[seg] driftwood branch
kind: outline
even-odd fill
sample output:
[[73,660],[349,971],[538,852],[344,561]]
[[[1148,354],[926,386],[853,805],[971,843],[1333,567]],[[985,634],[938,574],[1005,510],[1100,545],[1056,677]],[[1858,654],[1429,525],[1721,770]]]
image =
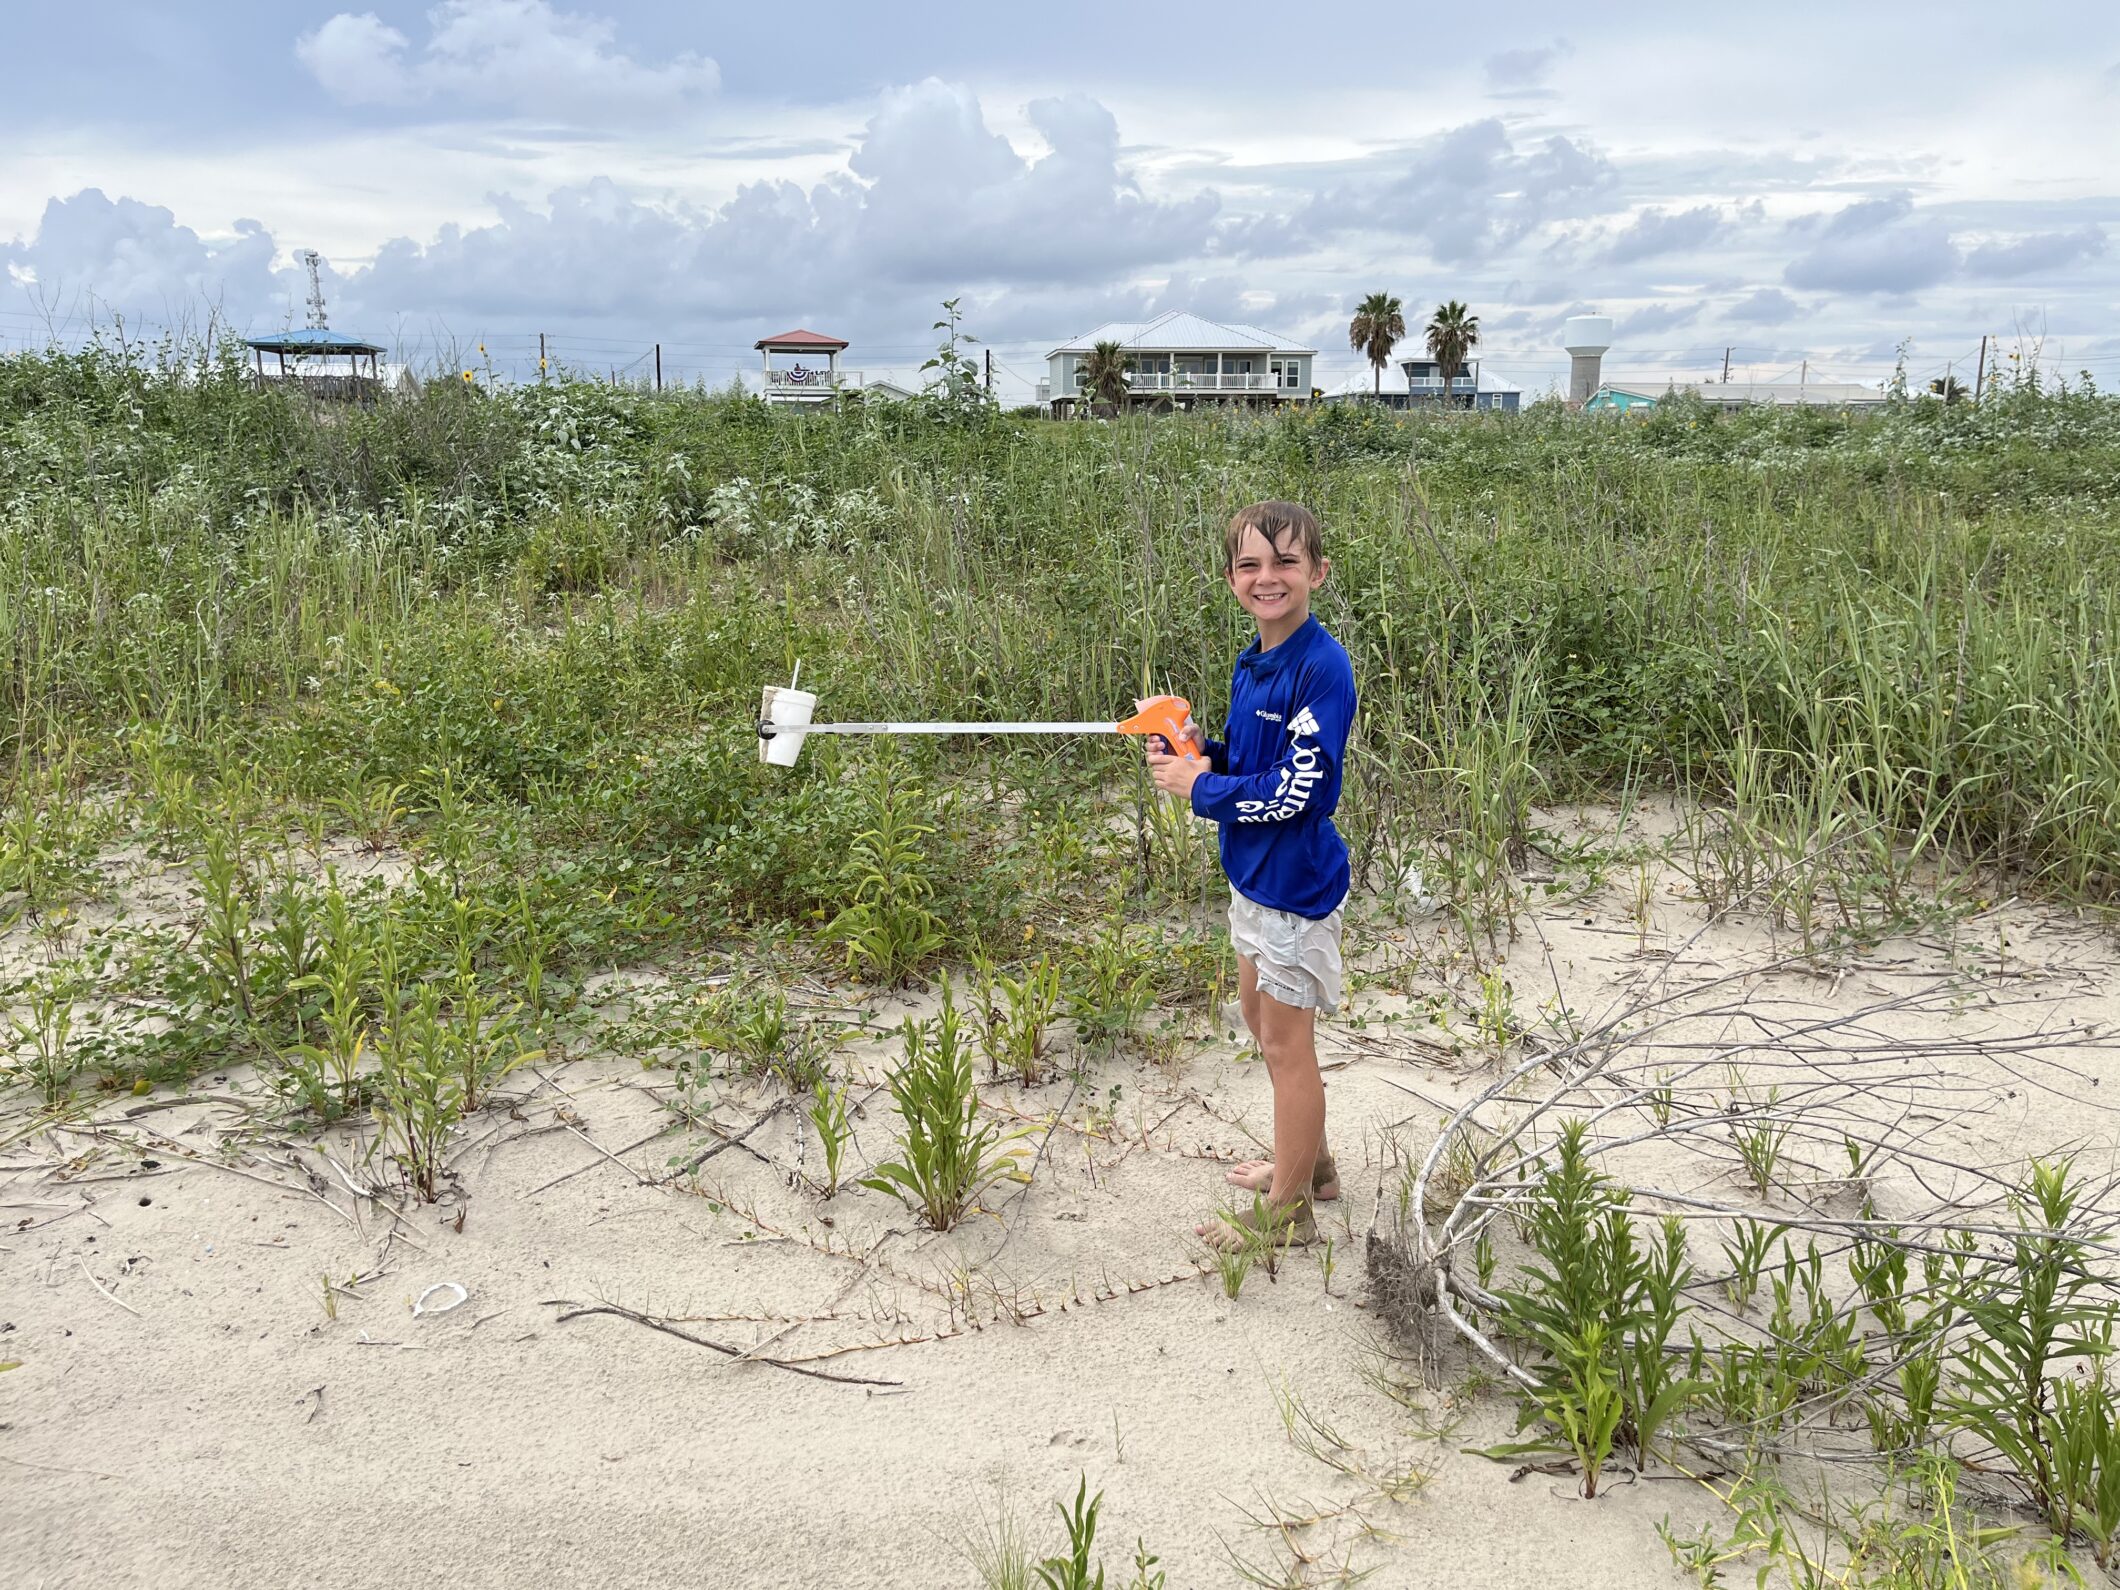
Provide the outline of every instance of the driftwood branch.
[[895,1380],[838,1375],[778,1359],[752,1356],[749,1351],[695,1335],[656,1317],[611,1304],[579,1305],[570,1300],[546,1300],[548,1305],[570,1310],[558,1317],[558,1324],[589,1315],[612,1315],[739,1360],[766,1365],[810,1378],[845,1384],[899,1388],[904,1383]]

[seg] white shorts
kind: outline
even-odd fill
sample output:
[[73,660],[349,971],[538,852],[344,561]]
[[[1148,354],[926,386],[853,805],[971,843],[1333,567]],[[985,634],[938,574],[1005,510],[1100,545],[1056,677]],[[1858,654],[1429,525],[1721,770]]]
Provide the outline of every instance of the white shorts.
[[1322,919],[1312,919],[1266,907],[1233,890],[1229,916],[1231,941],[1237,953],[1255,963],[1258,989],[1284,1005],[1332,1015],[1341,1000],[1343,973],[1341,946],[1344,906]]

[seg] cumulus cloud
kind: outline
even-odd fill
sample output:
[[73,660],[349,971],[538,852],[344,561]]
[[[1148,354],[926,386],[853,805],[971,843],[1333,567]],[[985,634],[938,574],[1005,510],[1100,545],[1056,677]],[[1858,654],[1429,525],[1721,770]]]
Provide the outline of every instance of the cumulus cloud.
[[1555,66],[1573,51],[1572,42],[1565,38],[1560,38],[1545,46],[1502,51],[1485,58],[1483,66],[1490,95],[1500,98],[1552,98],[1552,91],[1545,87],[1546,80]]
[[1617,190],[1618,176],[1602,153],[1558,133],[1522,146],[1498,117],[1459,126],[1414,146],[1375,157],[1343,184],[1316,196],[1299,216],[1293,233],[1315,240],[1354,231],[1383,231],[1420,241],[1440,263],[1489,259],[1546,222],[1591,213]]
[[332,96],[346,103],[405,103],[416,97],[416,86],[403,58],[410,40],[371,12],[335,14],[312,33],[300,37],[295,46],[296,57]]
[[[1143,197],[1120,162],[1117,124],[1101,104],[1081,97],[1037,101],[1028,110],[1046,149],[1029,157],[989,128],[974,95],[932,80],[886,96],[845,169],[808,188],[780,180],[746,184],[726,203],[708,208],[656,204],[606,178],[560,189],[535,206],[507,194],[488,195],[496,220],[384,243],[369,268],[348,273],[331,291],[334,323],[410,316],[496,323],[551,317],[557,305],[573,318],[751,325],[823,317],[844,324],[928,324],[936,300],[961,292],[1061,303],[1078,287],[1091,322],[1090,299],[1119,302],[1114,283],[1170,275],[1170,265],[1201,256],[1220,203],[1212,194],[1170,203]],[[225,244],[208,244],[164,210],[91,192],[52,204],[33,238],[0,248],[0,261],[49,282],[56,276],[93,284],[107,303],[182,301],[221,280],[231,313],[278,318],[289,299],[287,283],[272,272],[273,239],[254,227]],[[1078,331],[1073,314],[1046,327],[1055,337]],[[1231,307],[1256,281],[1226,284]]]
[[616,46],[616,26],[605,18],[556,10],[547,0],[445,0],[428,12],[428,37],[416,52],[409,37],[371,12],[337,14],[295,42],[295,55],[327,92],[347,104],[403,105],[433,101],[534,114],[622,119],[665,113],[716,90],[720,73],[714,60],[686,51],[657,66],[639,63]]
[[1603,258],[1610,263],[1621,264],[1698,247],[1721,230],[1722,218],[1713,206],[1703,205],[1672,214],[1656,207],[1641,212],[1630,225],[1619,232],[1604,250]]
[[1903,294],[1936,284],[1955,272],[1960,255],[1944,222],[1917,212],[1909,195],[1903,193],[1856,202],[1825,218],[1807,218],[1791,225],[1791,233],[1817,240],[1784,268],[1784,280],[1798,288],[1852,293]]
[[1665,332],[1690,323],[1699,317],[1700,304],[1652,304],[1636,310],[1620,319],[1615,328],[1616,337],[1637,337]]
[[2010,241],[1985,244],[1968,251],[1964,262],[1967,275],[1981,278],[2013,278],[2064,266],[2104,254],[2107,242],[2105,231],[2093,223],[2078,228],[2029,234]]
[[204,311],[223,309],[246,319],[288,302],[289,281],[275,269],[276,244],[257,220],[238,219],[229,238],[211,243],[177,221],[171,210],[124,197],[114,200],[94,188],[46,203],[34,241],[0,246],[0,261],[16,281],[35,284],[41,298],[54,305],[79,299],[129,314],[157,313],[179,322]]
[[1797,301],[1778,288],[1762,287],[1724,309],[1722,318],[1732,321],[1764,325],[1779,325],[1791,319],[1801,312],[1802,307]]

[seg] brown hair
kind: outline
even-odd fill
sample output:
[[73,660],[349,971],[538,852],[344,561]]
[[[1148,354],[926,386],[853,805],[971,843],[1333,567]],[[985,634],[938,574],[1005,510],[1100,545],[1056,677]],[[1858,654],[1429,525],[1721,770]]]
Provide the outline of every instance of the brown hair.
[[1254,503],[1239,510],[1225,530],[1224,573],[1231,571],[1246,530],[1257,530],[1276,551],[1281,548],[1284,538],[1293,536],[1314,567],[1323,564],[1324,558],[1321,527],[1315,516],[1302,505],[1287,501],[1269,500]]

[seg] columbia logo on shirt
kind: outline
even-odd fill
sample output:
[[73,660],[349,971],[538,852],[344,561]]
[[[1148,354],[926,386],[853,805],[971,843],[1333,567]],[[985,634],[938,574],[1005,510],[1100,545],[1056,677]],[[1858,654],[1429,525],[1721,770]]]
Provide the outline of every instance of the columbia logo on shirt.
[[1286,727],[1295,741],[1288,766],[1283,768],[1273,797],[1267,802],[1240,802],[1239,823],[1261,823],[1287,819],[1305,811],[1317,783],[1325,776],[1326,764],[1316,745],[1300,743],[1305,735],[1315,740],[1320,735],[1320,726],[1310,708],[1300,710]]

